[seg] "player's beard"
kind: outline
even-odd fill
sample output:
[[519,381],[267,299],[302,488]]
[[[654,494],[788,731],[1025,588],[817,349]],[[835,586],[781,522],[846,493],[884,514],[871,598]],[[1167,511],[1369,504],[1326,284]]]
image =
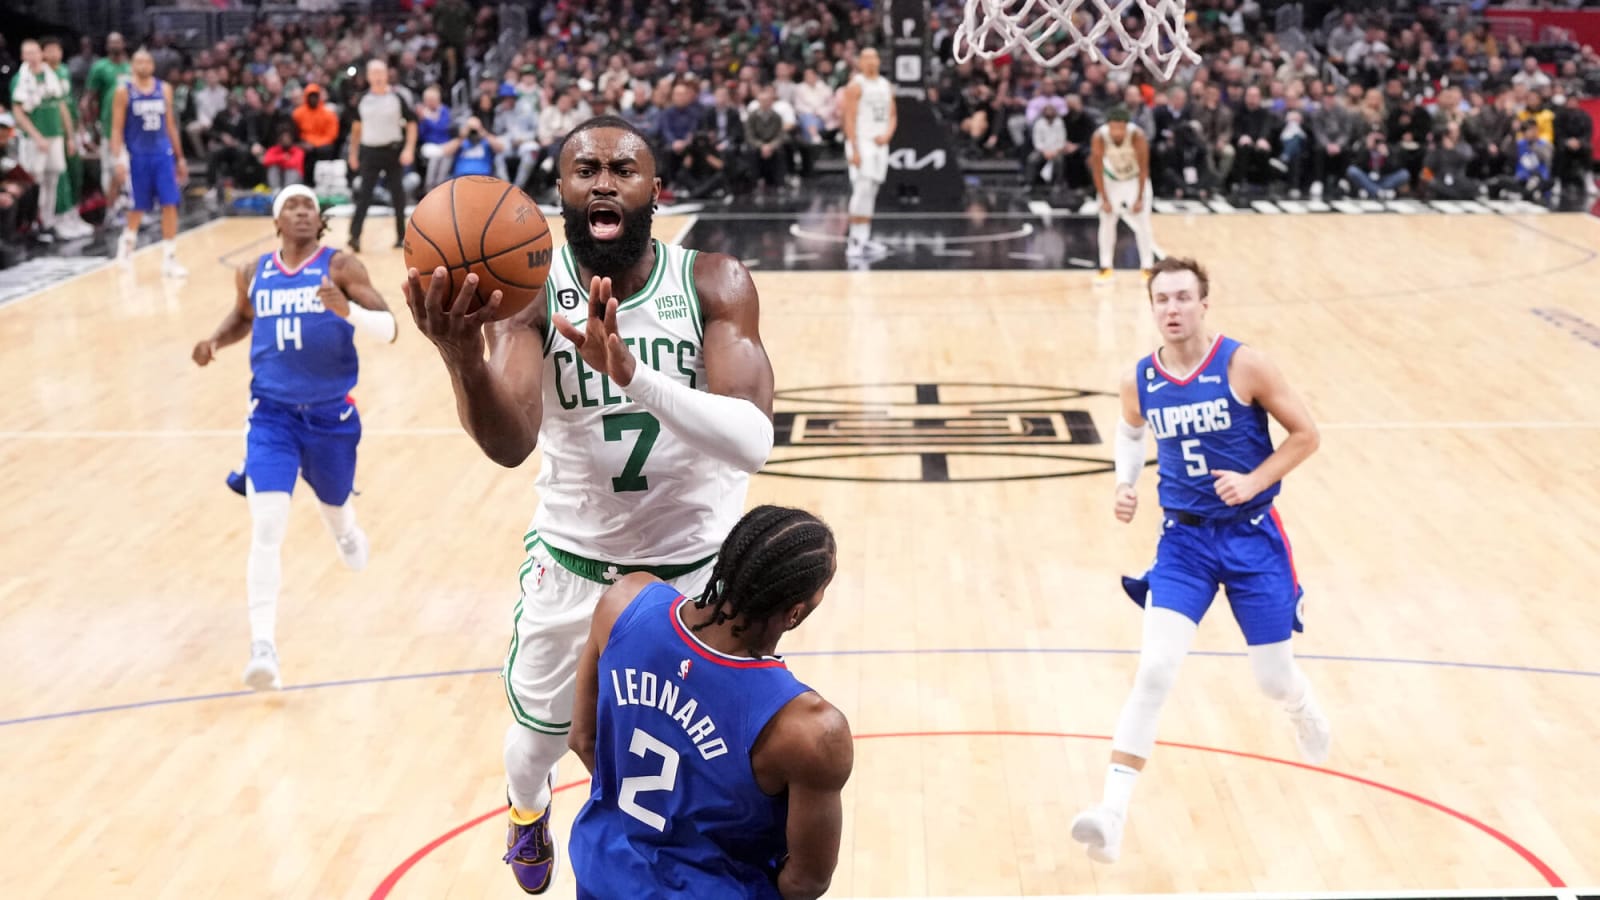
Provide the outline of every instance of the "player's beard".
[[592,237],[589,226],[589,213],[587,208],[574,208],[563,203],[562,212],[567,240],[579,265],[599,277],[616,277],[626,272],[643,256],[651,241],[654,209],[653,202],[639,208],[622,210],[622,229],[614,240],[600,241]]

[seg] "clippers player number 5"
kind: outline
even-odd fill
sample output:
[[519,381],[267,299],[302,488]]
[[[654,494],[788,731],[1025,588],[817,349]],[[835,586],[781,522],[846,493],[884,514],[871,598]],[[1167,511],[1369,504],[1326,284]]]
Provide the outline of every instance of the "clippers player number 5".
[[[1290,649],[1293,633],[1302,630],[1300,586],[1287,534],[1273,505],[1283,478],[1318,449],[1318,430],[1305,405],[1264,353],[1206,329],[1209,278],[1194,260],[1169,258],[1156,265],[1149,287],[1150,305],[1163,343],[1125,375],[1121,388],[1123,414],[1116,440],[1116,519],[1131,522],[1139,504],[1134,485],[1144,465],[1144,437],[1152,431],[1158,446],[1159,498],[1164,521],[1154,564],[1141,579],[1123,578],[1124,590],[1145,609],[1139,669],[1114,733],[1102,802],[1076,817],[1070,833],[1097,862],[1117,860],[1133,786],[1155,746],[1159,716],[1201,621],[1221,586],[1248,646],[1248,656],[1259,688],[1288,713],[1302,757],[1315,764],[1327,759],[1331,729]],[[1268,429],[1269,415],[1288,431],[1288,437],[1274,449]]]

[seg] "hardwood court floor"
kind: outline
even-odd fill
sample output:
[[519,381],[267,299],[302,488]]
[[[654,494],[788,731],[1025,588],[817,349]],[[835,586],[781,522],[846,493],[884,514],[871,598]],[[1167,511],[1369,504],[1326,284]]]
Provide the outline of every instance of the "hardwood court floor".
[[[1111,730],[1133,672],[1141,622],[1116,580],[1147,565],[1156,534],[1153,476],[1142,481],[1145,510],[1131,527],[1111,519],[1109,474],[1013,481],[959,479],[1057,471],[1061,446],[1004,416],[951,409],[1009,391],[960,384],[1056,386],[1106,392],[1154,339],[1136,275],[1096,292],[1084,272],[760,273],[764,332],[782,389],[895,382],[872,396],[898,417],[935,394],[948,425],[1028,438],[1013,457],[940,456],[951,483],[922,482],[921,453],[792,464],[786,472],[898,482],[755,477],[748,500],[801,504],[824,515],[840,536],[841,568],[825,607],[785,645],[795,670],[848,713],[860,743],[834,897],[1489,888],[1600,883],[1599,665],[1600,349],[1594,342],[1600,222],[1583,217],[1349,217],[1157,218],[1165,249],[1202,257],[1214,269],[1214,324],[1269,351],[1305,395],[1324,429],[1323,449],[1291,478],[1280,503],[1310,607],[1300,652],[1337,729],[1330,769],[1415,795],[1293,765],[1293,739],[1284,718],[1256,693],[1226,606],[1214,607],[1162,723],[1163,748],[1139,786],[1121,864],[1092,865],[1065,835],[1071,815],[1098,795]],[[496,674],[509,632],[522,533],[535,505],[533,462],[509,472],[486,461],[458,428],[442,364],[403,313],[398,345],[362,348],[360,515],[375,548],[366,572],[344,572],[302,485],[286,545],[278,645],[290,691],[264,696],[237,694],[248,643],[243,588],[248,516],[222,478],[241,456],[248,366],[243,344],[200,371],[187,358],[233,300],[227,267],[272,247],[266,221],[232,219],[183,237],[187,284],[162,283],[157,251],[142,253],[130,275],[109,267],[0,310],[0,809],[0,897],[369,897],[419,847],[502,803],[501,738],[508,717]],[[498,816],[425,854],[390,887],[395,898],[513,897]],[[1012,403],[1043,405],[1108,437],[1116,414],[1110,397],[1043,391]],[[818,396],[802,392],[781,404],[812,423],[779,457],[828,455]],[[363,258],[397,307],[400,254],[378,249]],[[562,836],[583,795],[574,787],[555,806]],[[1109,460],[1104,443],[1072,452]],[[668,239],[688,223],[662,219]],[[552,897],[573,896],[566,874]]]

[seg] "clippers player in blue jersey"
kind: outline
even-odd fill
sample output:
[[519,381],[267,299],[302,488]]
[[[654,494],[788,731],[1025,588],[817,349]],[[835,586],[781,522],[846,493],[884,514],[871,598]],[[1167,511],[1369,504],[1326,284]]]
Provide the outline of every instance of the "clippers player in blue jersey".
[[[1144,433],[1152,431],[1157,443],[1162,532],[1152,568],[1140,579],[1123,578],[1124,590],[1145,609],[1139,671],[1116,728],[1102,802],[1076,817],[1070,833],[1097,862],[1117,860],[1134,783],[1154,749],[1159,716],[1201,621],[1221,586],[1248,646],[1248,654],[1259,688],[1288,712],[1302,757],[1316,764],[1327,759],[1331,729],[1291,651],[1291,634],[1300,630],[1300,589],[1288,538],[1273,504],[1283,478],[1318,449],[1318,430],[1305,405],[1264,353],[1206,329],[1209,281],[1203,267],[1192,259],[1166,258],[1155,266],[1147,290],[1163,346],[1125,374],[1121,387],[1123,413],[1116,440],[1116,518],[1130,523],[1139,503],[1134,485],[1144,465]],[[1268,429],[1269,416],[1287,430],[1287,439],[1274,449]]]
[[361,424],[350,392],[357,382],[356,333],[387,344],[397,337],[396,321],[357,256],[321,244],[326,228],[314,191],[302,184],[286,188],[274,199],[273,216],[282,247],[237,270],[235,304],[213,334],[193,347],[193,360],[202,367],[211,362],[221,347],[251,337],[251,403],[243,467],[229,479],[229,485],[247,497],[253,527],[247,567],[247,593],[252,650],[243,678],[255,690],[281,687],[275,640],[276,608],[281,579],[281,549],[288,521],[291,493],[302,475],[320,502],[321,514],[348,569],[363,569],[368,556],[368,539],[357,523],[351,498]]
[[570,745],[593,775],[590,797],[573,825],[570,847],[579,900],[665,900],[669,898],[811,900],[827,891],[837,862],[842,824],[841,792],[853,768],[852,738],[845,716],[791,674],[775,650],[783,634],[798,627],[819,605],[835,570],[835,539],[825,524],[803,510],[761,505],[744,515],[724,541],[706,592],[692,600],[645,572],[626,575],[601,596],[580,660]]
[[131,260],[143,216],[160,205],[162,221],[163,276],[184,277],[187,273],[177,261],[175,240],[178,232],[178,205],[181,201],[180,182],[187,181],[187,167],[178,133],[171,86],[155,78],[153,55],[141,48],[131,58],[131,76],[117,87],[113,99],[109,160],[122,160],[125,149],[127,170],[118,162],[119,176],[128,187],[133,209],[127,215],[126,228],[119,241],[116,258],[120,262]]

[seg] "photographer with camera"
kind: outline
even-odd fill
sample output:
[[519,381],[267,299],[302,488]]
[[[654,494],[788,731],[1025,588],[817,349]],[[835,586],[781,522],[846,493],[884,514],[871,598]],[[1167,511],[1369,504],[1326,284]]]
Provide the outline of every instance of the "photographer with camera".
[[478,117],[474,116],[467,119],[461,126],[460,136],[445,143],[440,150],[440,157],[451,160],[450,177],[457,177],[467,175],[493,175],[495,171],[495,161],[497,156],[505,151],[507,144],[498,136],[486,130]]

